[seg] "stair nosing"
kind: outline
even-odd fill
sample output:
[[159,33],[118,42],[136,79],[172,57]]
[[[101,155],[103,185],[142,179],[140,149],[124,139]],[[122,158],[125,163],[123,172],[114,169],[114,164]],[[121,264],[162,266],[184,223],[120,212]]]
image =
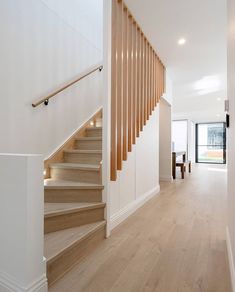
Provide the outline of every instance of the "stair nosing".
[[80,182],[74,181],[60,180],[49,179],[51,178],[44,180],[44,189],[48,189],[52,188],[52,189],[56,188],[61,189],[88,189],[86,190],[95,189],[104,189],[104,185],[100,184],[92,183]]
[[95,171],[99,172],[101,167],[101,165],[99,164],[88,164],[70,163],[52,163],[54,164],[50,164],[50,168],[59,169],[75,169],[80,170]]
[[77,141],[102,141],[102,137],[100,136],[101,137],[97,136],[96,136],[94,137],[81,137],[74,139]]
[[[44,213],[44,219],[53,217],[58,216],[75,213],[84,212],[88,210],[101,209],[105,207],[105,203],[101,202],[96,202],[98,203],[90,203],[90,206],[81,206],[71,207],[66,209],[66,207],[64,210],[50,211],[48,213]],[[54,204],[52,203],[46,203],[49,204]],[[62,203],[61,203],[62,205],[64,204]]]
[[[106,221],[104,220],[98,222],[101,223],[95,227],[88,232],[79,239],[76,240],[76,239],[71,242],[71,243],[67,245],[59,251],[50,257],[47,257],[47,264],[49,264],[54,261],[65,252],[66,252],[67,249],[72,248],[73,248],[74,245],[79,243],[83,241],[100,229],[106,225]],[[70,228],[71,230],[80,227],[76,227],[74,228]],[[63,230],[59,231],[55,231],[58,232],[63,232]],[[45,242],[44,243],[45,245]]]
[[64,153],[73,153],[71,154],[75,153],[74,154],[78,153],[85,154],[102,154],[102,150],[91,150],[87,149],[89,150],[81,149],[73,149],[71,150],[64,150]]
[[61,185],[62,186],[58,185],[44,185],[44,189],[48,190],[51,189],[59,189],[63,190],[63,189],[67,190],[71,189],[72,191],[72,189],[77,190],[75,189],[80,190],[96,190],[94,189],[103,190],[104,188],[104,186],[103,185],[91,186],[75,186],[63,185],[65,186]]
[[90,130],[102,130],[103,127],[88,127],[85,129],[89,131]]

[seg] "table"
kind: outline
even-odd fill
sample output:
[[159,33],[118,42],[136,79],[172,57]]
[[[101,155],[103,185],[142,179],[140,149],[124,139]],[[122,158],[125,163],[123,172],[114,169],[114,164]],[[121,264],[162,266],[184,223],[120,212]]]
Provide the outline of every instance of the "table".
[[172,173],[173,179],[176,179],[176,158],[180,156],[182,156],[182,161],[185,162],[186,162],[186,153],[185,151],[181,151],[179,152],[172,152]]

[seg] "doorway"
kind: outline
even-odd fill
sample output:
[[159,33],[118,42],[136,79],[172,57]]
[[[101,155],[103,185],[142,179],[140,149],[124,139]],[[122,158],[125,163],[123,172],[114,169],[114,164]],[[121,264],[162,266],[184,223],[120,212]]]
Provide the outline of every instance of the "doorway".
[[226,164],[226,130],[225,123],[221,122],[217,123],[201,123],[196,125],[196,163],[203,163]]

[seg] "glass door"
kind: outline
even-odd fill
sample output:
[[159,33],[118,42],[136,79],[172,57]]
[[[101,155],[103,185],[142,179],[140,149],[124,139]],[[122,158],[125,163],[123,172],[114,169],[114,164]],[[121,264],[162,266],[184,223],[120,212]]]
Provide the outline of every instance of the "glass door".
[[196,125],[196,162],[201,163],[213,163],[222,164],[226,163],[226,132],[225,123],[205,123]]

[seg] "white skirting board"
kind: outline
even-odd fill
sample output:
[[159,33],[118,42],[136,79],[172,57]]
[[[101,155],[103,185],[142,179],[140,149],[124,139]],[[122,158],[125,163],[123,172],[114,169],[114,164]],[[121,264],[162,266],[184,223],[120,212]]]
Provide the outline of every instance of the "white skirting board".
[[47,278],[46,275],[44,275],[39,279],[37,280],[28,287],[24,287],[18,283],[13,279],[7,275],[3,273],[0,272],[0,291],[3,292],[47,292],[48,290]]
[[231,279],[232,291],[235,292],[235,270],[233,256],[231,245],[231,241],[228,226],[226,229],[226,236],[227,250],[229,262],[229,264]]
[[112,216],[111,215],[110,226],[110,231],[112,230],[122,222],[126,219],[132,214],[145,203],[160,192],[160,187],[158,184],[158,186],[146,193],[140,197],[136,200],[132,202],[125,207],[121,210]]

